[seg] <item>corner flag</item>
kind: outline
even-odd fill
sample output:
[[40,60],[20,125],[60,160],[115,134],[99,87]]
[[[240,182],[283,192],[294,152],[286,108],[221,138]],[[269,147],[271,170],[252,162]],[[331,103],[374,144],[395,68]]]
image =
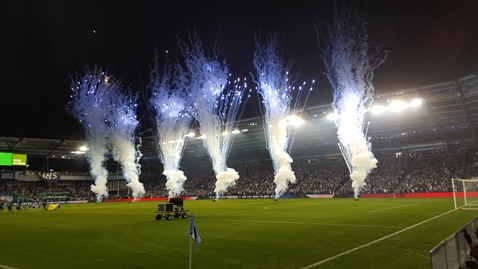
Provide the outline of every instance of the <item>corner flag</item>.
[[192,213],[191,215],[190,222],[188,231],[188,235],[192,238],[191,239],[195,240],[196,244],[196,249],[199,250],[199,244],[200,244],[202,240],[197,230],[194,217]]

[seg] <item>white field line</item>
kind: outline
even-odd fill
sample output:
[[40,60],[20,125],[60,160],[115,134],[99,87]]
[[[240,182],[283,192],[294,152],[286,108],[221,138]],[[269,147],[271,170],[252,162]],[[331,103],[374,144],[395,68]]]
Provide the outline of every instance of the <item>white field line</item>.
[[[374,228],[383,228],[402,229],[406,227],[400,226],[381,226],[367,225],[345,224],[332,224],[328,223],[306,222],[298,222],[276,221],[268,221],[246,220],[218,220],[214,219],[214,221],[239,222],[261,223],[283,224],[305,225],[313,225],[334,226],[353,227]],[[209,218],[200,218],[203,220]]]
[[414,204],[410,204],[398,206],[386,208],[377,210],[369,211],[369,213],[371,213],[383,211],[399,208],[404,207],[415,205],[417,205],[420,203],[412,203]]
[[341,253],[318,262],[307,266],[300,269],[310,269],[338,258],[345,255],[353,252],[360,249],[364,248],[381,241],[394,236],[403,232],[414,228],[420,225],[448,214],[456,210],[457,209],[453,209],[451,210],[446,212],[418,223],[391,234],[375,240],[368,243],[360,246]]
[[5,269],[16,269],[18,268],[10,267],[5,265],[1,265],[0,263],[0,268]]

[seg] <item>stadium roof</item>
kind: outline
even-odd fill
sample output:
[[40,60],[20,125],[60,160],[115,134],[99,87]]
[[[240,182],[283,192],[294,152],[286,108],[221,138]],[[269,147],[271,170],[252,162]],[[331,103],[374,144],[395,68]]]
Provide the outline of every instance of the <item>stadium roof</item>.
[[[475,144],[477,140],[478,114],[478,78],[475,73],[455,80],[382,94],[375,93],[373,105],[387,106],[401,99],[406,105],[419,97],[422,101],[421,107],[406,106],[399,113],[388,110],[381,114],[368,113],[367,134],[370,138],[374,149],[386,147],[392,147],[392,140],[400,140],[401,147],[422,143],[441,141],[440,143],[462,143],[464,148]],[[306,121],[303,125],[297,128],[293,142],[292,157],[295,148],[313,150],[325,145],[332,145],[338,152],[336,128],[333,120],[329,120],[326,116],[333,111],[330,103],[308,108],[302,113],[302,118]],[[31,157],[42,158],[77,158],[84,155],[77,154],[80,147],[86,145],[86,141],[70,140],[25,138],[13,137],[0,137],[0,151],[27,154]],[[231,152],[238,152],[243,153],[266,149],[265,137],[261,117],[242,120],[239,126],[240,133],[236,135]],[[189,138],[184,153],[184,158],[202,156],[207,154],[201,140],[196,138]],[[140,149],[144,158],[157,158],[156,142],[153,136],[142,137],[142,145]]]

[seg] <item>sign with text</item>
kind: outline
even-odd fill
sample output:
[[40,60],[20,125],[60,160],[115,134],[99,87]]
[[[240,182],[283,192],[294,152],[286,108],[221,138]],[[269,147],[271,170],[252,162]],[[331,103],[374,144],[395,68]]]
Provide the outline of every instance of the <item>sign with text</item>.
[[12,165],[21,166],[26,166],[27,164],[27,155],[25,154],[13,154]]

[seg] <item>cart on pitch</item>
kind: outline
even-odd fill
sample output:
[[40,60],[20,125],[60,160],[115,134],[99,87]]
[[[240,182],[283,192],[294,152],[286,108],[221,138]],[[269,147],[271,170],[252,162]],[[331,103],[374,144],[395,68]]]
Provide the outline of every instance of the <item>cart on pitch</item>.
[[185,212],[190,210],[185,210],[183,204],[183,198],[170,198],[170,200],[165,204],[158,204],[158,209],[156,213],[156,220],[160,220],[164,217],[166,220],[170,220],[174,217],[175,218],[183,217],[185,220],[188,216],[189,215]]

